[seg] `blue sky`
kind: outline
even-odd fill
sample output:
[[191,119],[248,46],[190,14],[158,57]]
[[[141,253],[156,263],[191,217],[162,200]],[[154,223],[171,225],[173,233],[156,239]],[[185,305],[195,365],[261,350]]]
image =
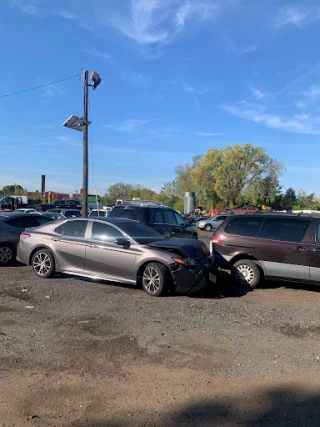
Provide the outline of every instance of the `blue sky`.
[[[287,168],[281,181],[285,189],[291,186],[320,194],[320,65],[317,42],[320,38],[320,5],[318,1],[243,0],[100,0],[0,0],[0,29],[1,41],[0,96],[81,73],[85,69],[98,71],[103,80],[96,91],[90,90],[90,192],[104,193],[109,185],[119,181],[148,186],[158,192],[164,182],[173,179],[175,166],[190,162],[193,156],[204,153],[208,148],[219,148],[229,144],[250,142],[255,145],[265,147],[269,155],[283,161]],[[71,114],[82,115],[82,80],[78,77],[58,84],[18,95],[0,99],[1,128],[0,133],[0,186],[16,182],[25,186],[31,191],[39,189],[41,174],[47,174],[47,190],[70,192],[81,189],[82,169],[82,134],[65,128],[61,125]]]

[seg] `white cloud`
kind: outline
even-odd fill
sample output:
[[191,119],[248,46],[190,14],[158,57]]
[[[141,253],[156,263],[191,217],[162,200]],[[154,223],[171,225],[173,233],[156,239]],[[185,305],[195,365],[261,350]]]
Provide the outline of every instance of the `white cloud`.
[[251,92],[256,99],[259,100],[263,98],[265,97],[263,96],[265,96],[263,92],[253,86],[249,84],[248,87]]
[[177,38],[184,29],[188,21],[202,22],[213,18],[219,13],[220,9],[217,2],[210,0],[199,0],[195,1],[183,0],[131,0],[130,5],[129,14],[110,12],[110,11],[100,18],[102,22],[116,29],[123,35],[137,43],[144,46],[153,45],[167,45]]
[[77,18],[78,17],[74,14],[71,14],[73,13],[67,11],[61,10],[62,11],[58,11],[57,14],[58,15],[65,19],[70,20],[76,20]]
[[127,119],[123,121],[118,123],[111,124],[106,126],[107,127],[115,131],[132,132],[138,129],[146,124],[148,122],[145,120],[139,120]]
[[299,26],[306,20],[308,16],[308,12],[300,10],[290,7],[286,8],[282,8],[278,10],[276,18],[275,23],[277,27],[283,27],[287,25],[292,25]]
[[116,63],[115,59],[110,55],[106,52],[101,52],[94,48],[87,48],[89,49],[84,49],[84,52],[92,56],[93,56],[106,60],[111,63],[114,64]]
[[193,135],[207,137],[219,136],[223,135],[221,133],[207,132],[198,131],[193,133],[195,134]]
[[11,0],[11,6],[19,8],[22,12],[32,17],[40,17],[41,14],[40,9],[38,5],[38,1],[36,0]]
[[182,31],[184,29],[187,20],[193,17],[201,21],[203,21],[214,18],[215,16],[219,14],[220,10],[220,5],[211,1],[207,1],[203,2],[199,1],[200,0],[196,1],[187,1],[179,7],[178,11],[176,12],[175,23],[178,31]]
[[[41,89],[42,91],[42,96],[41,103],[47,103],[51,101],[55,98],[58,97],[63,96],[67,93],[58,85],[56,84],[51,84],[47,86],[46,86]],[[53,78],[48,80],[50,81],[54,80]],[[46,85],[47,82],[42,83]]]
[[202,86],[196,87],[192,86],[189,84],[184,84],[184,90],[187,92],[197,95],[201,95],[209,92],[209,89],[206,87]]
[[317,100],[320,96],[320,86],[318,85],[311,85],[308,90],[303,92],[303,96],[304,95],[311,100]]
[[82,144],[78,142],[77,142],[72,138],[68,136],[57,136],[56,139],[57,140],[62,143],[70,146],[77,147],[82,147]]
[[251,107],[223,105],[222,108],[231,114],[247,120],[253,121],[258,124],[262,124],[271,128],[301,134],[320,135],[320,116],[315,116],[311,117],[307,114],[303,115],[295,115],[292,117],[282,117],[276,114],[267,112],[267,111],[258,107]]

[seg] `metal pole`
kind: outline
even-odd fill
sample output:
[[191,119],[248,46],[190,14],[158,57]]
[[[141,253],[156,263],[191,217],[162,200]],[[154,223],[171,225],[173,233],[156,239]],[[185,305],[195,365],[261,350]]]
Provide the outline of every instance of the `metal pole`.
[[84,100],[83,105],[84,109],[83,114],[83,184],[82,205],[82,216],[87,218],[88,212],[88,72],[86,69],[84,72]]

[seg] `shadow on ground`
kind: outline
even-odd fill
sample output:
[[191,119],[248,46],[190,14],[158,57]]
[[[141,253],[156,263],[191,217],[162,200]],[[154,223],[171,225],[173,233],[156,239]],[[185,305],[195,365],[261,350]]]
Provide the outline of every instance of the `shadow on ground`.
[[168,427],[177,426],[189,426],[256,427],[320,427],[320,393],[303,393],[300,389],[288,388],[278,389],[258,390],[249,392],[249,396],[245,393],[232,399],[214,400],[190,404],[180,411],[174,411],[164,414],[148,411],[144,414],[140,411],[136,413],[125,414],[123,419],[110,418],[105,420],[89,422],[76,421],[70,425],[74,427],[93,427],[150,426]]

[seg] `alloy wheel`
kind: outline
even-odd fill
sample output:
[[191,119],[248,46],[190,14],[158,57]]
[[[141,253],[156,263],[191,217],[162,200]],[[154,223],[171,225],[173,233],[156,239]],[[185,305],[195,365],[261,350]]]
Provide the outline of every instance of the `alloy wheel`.
[[146,290],[151,294],[155,294],[159,289],[161,285],[161,281],[160,276],[157,270],[153,267],[147,267],[144,272],[142,278],[143,284]]
[[0,247],[0,263],[5,264],[9,262],[12,258],[13,254],[13,252],[11,248],[7,246],[2,246],[4,247]]
[[49,257],[46,253],[39,252],[34,258],[33,261],[33,267],[36,273],[40,276],[45,276],[50,271],[51,267],[51,261]]

